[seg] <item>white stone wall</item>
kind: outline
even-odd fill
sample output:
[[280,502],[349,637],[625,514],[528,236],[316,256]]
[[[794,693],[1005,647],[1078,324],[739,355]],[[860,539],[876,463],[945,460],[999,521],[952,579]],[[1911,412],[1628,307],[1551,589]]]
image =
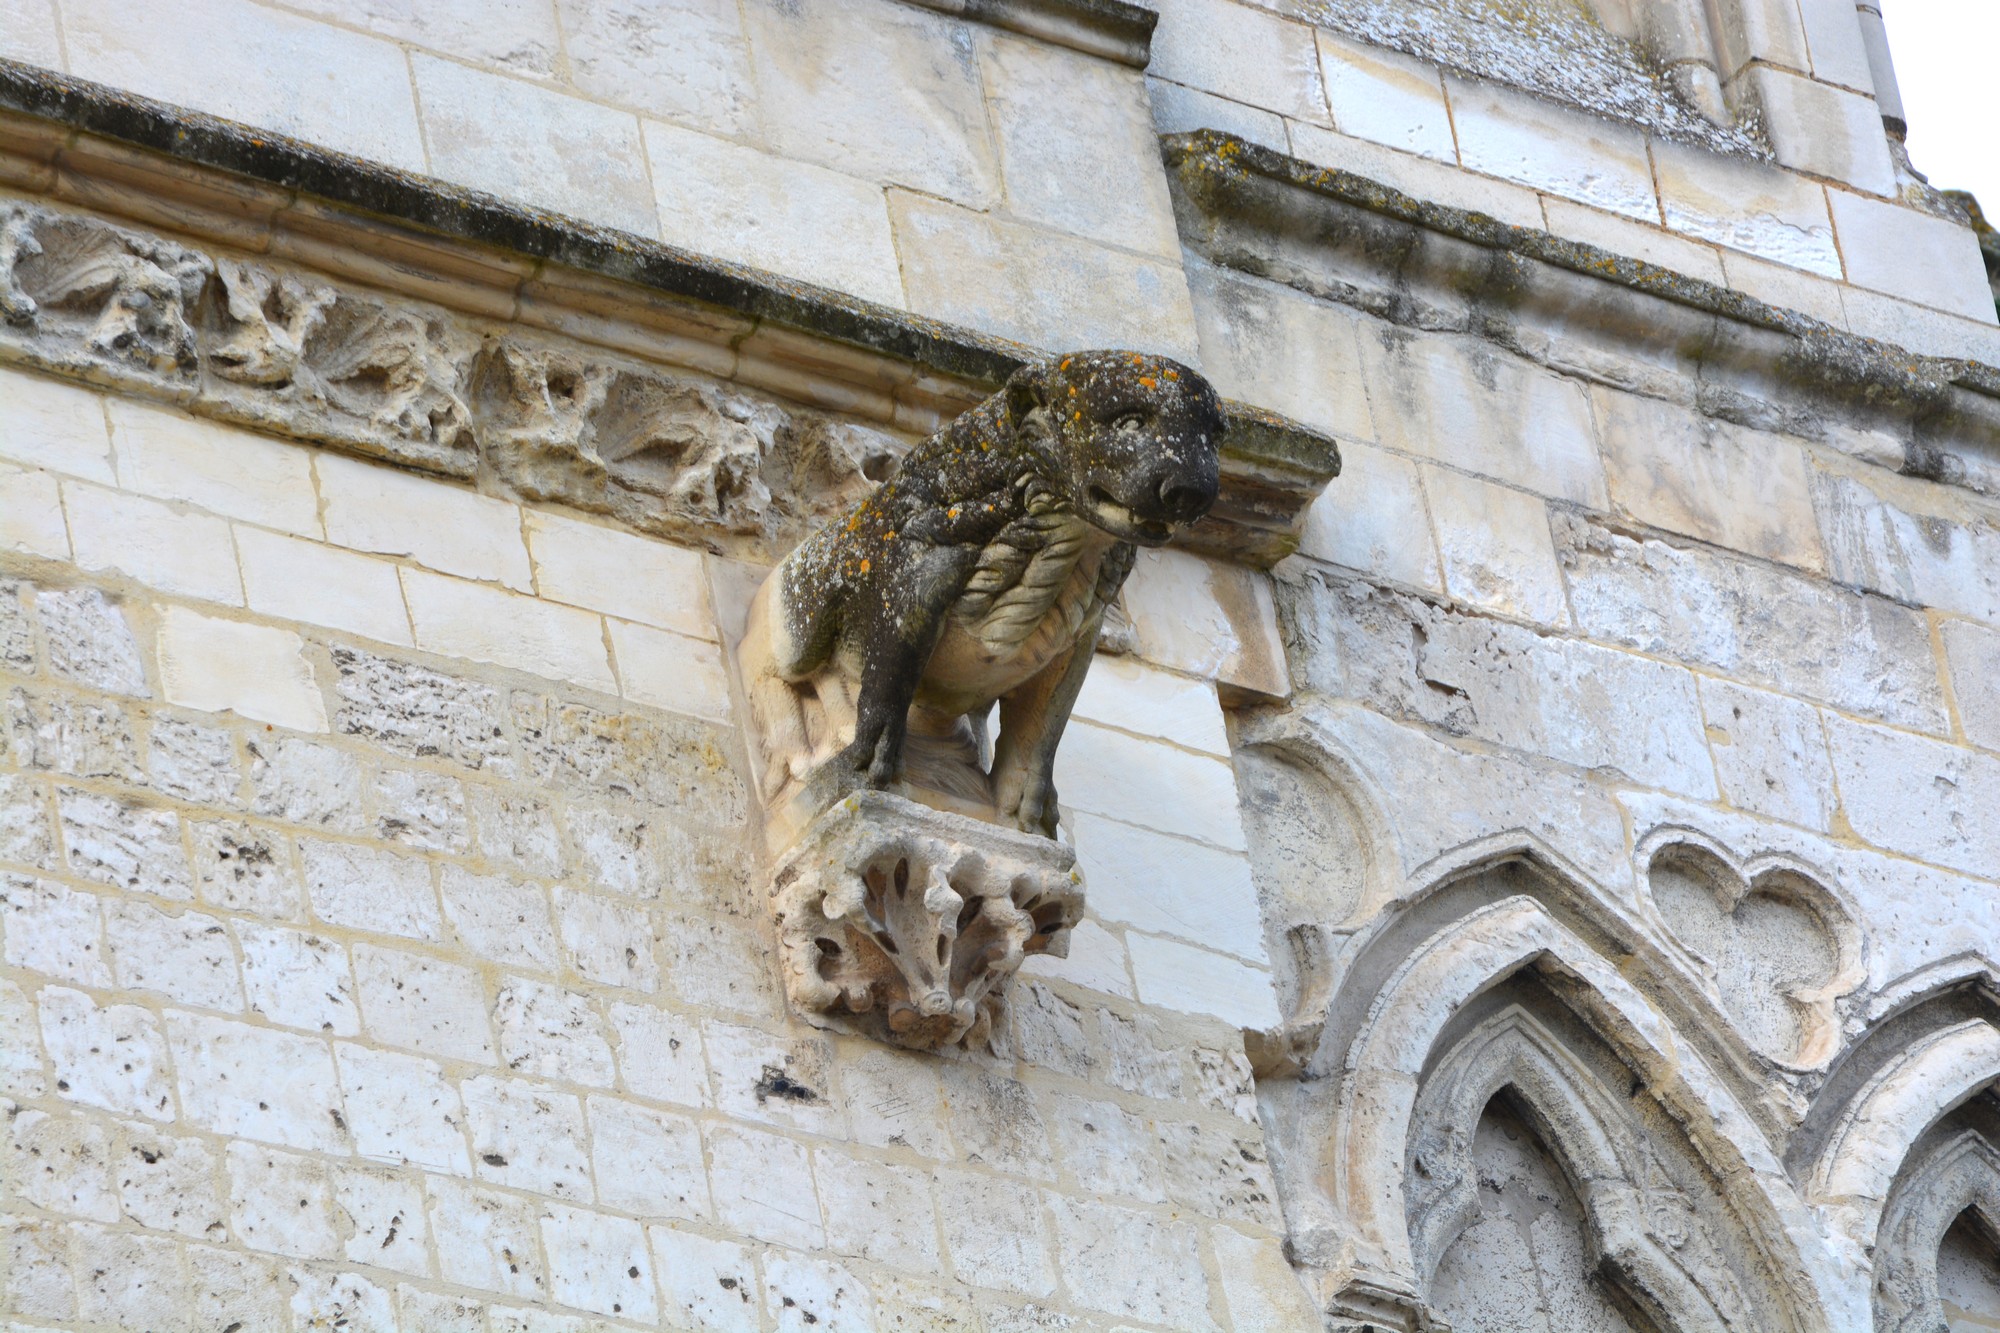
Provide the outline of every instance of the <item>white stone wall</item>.
[[[1037,345],[1128,345],[1191,357],[1192,320],[1141,74],[1113,62],[889,0],[794,6],[768,0],[643,4],[619,0],[483,0],[445,5],[207,0],[142,13],[114,0],[10,4],[0,53],[454,183]],[[223,52],[235,76],[211,77]]]
[[1171,553],[1148,564],[1135,587],[1134,624],[1151,657],[1107,661],[1081,705],[1063,761],[1074,831],[1096,897],[1068,960],[1039,960],[999,1059],[940,1061],[821,1035],[784,1015],[710,590],[713,559],[674,546],[49,379],[0,370],[0,886],[7,1101],[6,1312],[36,1326],[350,1328],[1259,1328],[1303,1298],[1278,1252],[1278,1217],[1237,1027],[1277,1020],[1213,676],[1271,683],[1278,650],[1265,596],[1262,642],[1187,641],[1148,608],[1226,607],[1204,562]]
[[[1603,1184],[1670,1200],[1719,1310],[1736,1279],[1799,1301],[1798,1328],[1870,1327],[1872,1262],[1927,1262],[1950,1307],[1986,1321],[1990,1228],[1959,1227],[1941,1259],[1874,1233],[1971,1180],[2000,1068],[2000,506],[1951,469],[1955,424],[1893,429],[1707,373],[1699,356],[1639,355],[1620,328],[1655,299],[1624,288],[1599,308],[1455,323],[1411,315],[1385,258],[1378,288],[1275,282],[1256,254],[1199,254],[1176,223],[1154,132],[1208,127],[1713,282],[1921,351],[2000,360],[1970,233],[1908,203],[1843,40],[1846,7],[1747,4],[1778,163],[1708,153],[1229,0],[1173,0],[1147,72],[894,0],[649,6],[527,0],[445,6],[0,0],[0,53],[1038,347],[1128,342],[1195,360],[1227,392],[1333,433],[1345,461],[1276,577],[1174,550],[1144,553],[1124,597],[1132,651],[1097,660],[1056,772],[1090,899],[1067,960],[1035,959],[995,1054],[921,1059],[807,1027],[782,1009],[729,653],[752,568],[507,493],[403,472],[71,379],[0,369],[0,1088],[5,1099],[5,1314],[24,1328],[784,1329],[1300,1329],[1350,1297],[1391,1319],[1432,1302],[1472,1327],[1570,1327],[1605,1300],[1592,1256],[1651,1236],[1606,1221]],[[1518,1083],[1587,1035],[1586,1079],[1530,1108],[1528,1148],[1497,1145],[1472,1046],[1489,1041]],[[1458,1143],[1492,1187],[1459,1236],[1410,1237],[1433,1203],[1406,1158]],[[1510,1315],[1463,1274],[1523,1249],[1540,1286]],[[1594,1124],[1607,1144],[1580,1191],[1562,1186]],[[1578,1032],[1533,1008],[1560,992]]]

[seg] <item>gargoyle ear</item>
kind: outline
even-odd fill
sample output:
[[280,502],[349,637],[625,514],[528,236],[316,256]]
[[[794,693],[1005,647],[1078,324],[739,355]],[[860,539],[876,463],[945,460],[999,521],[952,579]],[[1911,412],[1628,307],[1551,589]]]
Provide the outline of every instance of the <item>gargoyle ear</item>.
[[1032,362],[1017,369],[1007,380],[1005,390],[1010,423],[1016,430],[1020,429],[1028,416],[1036,410],[1046,406],[1048,397],[1048,362]]

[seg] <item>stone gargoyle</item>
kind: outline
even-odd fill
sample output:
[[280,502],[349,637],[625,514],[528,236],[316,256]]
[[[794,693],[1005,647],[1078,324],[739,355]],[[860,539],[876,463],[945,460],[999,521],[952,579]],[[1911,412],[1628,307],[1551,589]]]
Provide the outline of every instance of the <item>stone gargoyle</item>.
[[[1224,417],[1219,398],[1199,373],[1166,358],[1119,351],[1088,351],[1036,361],[1015,371],[1002,390],[913,449],[896,475],[848,515],[822,529],[784,558],[753,600],[738,658],[761,743],[766,804],[825,771],[833,774],[832,795],[859,786],[889,789],[906,776],[911,784],[970,805],[983,819],[1053,838],[1059,814],[1052,775],[1056,750],[1089,666],[1103,616],[1132,568],[1135,545],[1158,546],[1204,515],[1216,498]],[[997,702],[1000,726],[987,760],[986,719]]]

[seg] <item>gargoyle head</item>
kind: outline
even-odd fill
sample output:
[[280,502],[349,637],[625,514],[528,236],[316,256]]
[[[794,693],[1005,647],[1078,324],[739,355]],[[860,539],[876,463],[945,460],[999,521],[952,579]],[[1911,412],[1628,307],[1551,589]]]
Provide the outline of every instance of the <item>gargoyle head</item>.
[[1126,351],[1083,351],[1024,365],[1006,385],[1008,413],[1019,438],[1044,458],[1046,475],[1081,516],[1118,539],[1148,546],[1164,544],[1180,528],[1204,516],[1216,498],[1219,474],[1218,444],[1226,423],[1217,394],[1200,374],[1170,359]]

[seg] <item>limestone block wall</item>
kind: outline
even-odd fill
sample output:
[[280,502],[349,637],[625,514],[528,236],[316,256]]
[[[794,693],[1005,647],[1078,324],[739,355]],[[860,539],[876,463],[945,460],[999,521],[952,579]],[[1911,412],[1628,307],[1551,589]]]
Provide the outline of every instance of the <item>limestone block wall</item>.
[[[1370,5],[1164,7],[1145,73],[1115,6],[981,8],[990,22],[884,0],[798,5],[112,5],[0,2],[0,53],[549,210],[550,233],[598,258],[589,273],[435,221],[491,216],[405,181],[430,221],[351,216],[276,167],[188,184],[191,132],[159,160],[43,111],[0,119],[8,284],[0,294],[0,1004],[5,1314],[24,1328],[782,1329],[1185,1330],[1652,1327],[1837,1330],[1991,1321],[2000,1197],[2000,490],[1995,333],[1974,243],[1896,163],[1840,3],[1733,6],[1717,80],[1763,100],[1765,141],[1719,140],[1585,95],[1399,45]],[[746,596],[771,559],[1005,371],[1005,340],[1144,345],[1189,358],[1230,395],[1334,435],[1346,463],[1275,570],[1181,548],[1142,554],[1056,772],[1090,898],[1068,958],[1032,961],[994,1051],[920,1058],[804,1025],[781,1002],[731,657]],[[767,270],[718,297],[663,290],[636,235]],[[1240,516],[1299,481],[1269,454],[1231,477]]]
[[[1131,345],[1186,356],[1194,349],[1190,314],[1140,73],[1122,62],[889,0],[806,5],[512,0],[433,6],[209,0],[146,16],[112,0],[61,7],[35,0],[9,8],[0,54],[572,216],[1038,345]],[[224,52],[237,75],[223,80],[209,73]]]
[[[1037,966],[997,1057],[940,1061],[819,1034],[783,1013],[730,688],[720,666],[711,556],[82,387],[8,370],[0,381],[5,734],[0,743],[9,1315],[37,1326],[185,1328],[792,1328],[1269,1327],[1303,1297],[1277,1248],[1278,1217],[1238,1029],[1276,1021],[1213,683],[1136,657],[1108,662],[1080,707],[1062,772],[1094,898],[1070,958]],[[1148,595],[1183,607],[1204,581],[1193,557],[1166,555],[1134,610],[1145,643]],[[1161,881],[1220,887],[1196,919],[1177,913]]]
[[1731,287],[1844,328],[1934,354],[1993,361],[2000,338],[1980,282],[1976,237],[1896,157],[1884,132],[1863,42],[1863,16],[1839,0],[1730,0],[1711,7],[1720,26],[1711,38],[1702,6],[1662,3],[1702,29],[1693,54],[1735,85],[1734,115],[1761,120],[1763,135],[1730,142],[1697,114],[1685,130],[1650,101],[1660,81],[1643,56],[1629,76],[1648,99],[1637,109],[1619,103],[1613,17],[1578,23],[1578,6],[1524,4],[1512,11],[1455,0],[1400,6],[1344,0],[1319,5],[1229,0],[1164,2],[1148,75],[1155,117],[1164,131],[1216,128],[1326,167],[1350,170],[1426,199],[1468,208]]

